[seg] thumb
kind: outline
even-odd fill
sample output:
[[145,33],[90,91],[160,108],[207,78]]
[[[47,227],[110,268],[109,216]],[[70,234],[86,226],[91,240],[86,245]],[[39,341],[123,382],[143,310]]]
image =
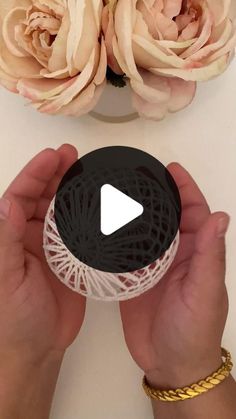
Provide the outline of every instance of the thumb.
[[25,233],[26,225],[26,221],[25,216],[23,210],[18,203],[13,200],[10,201],[4,198],[0,198],[0,283],[4,280],[4,276],[7,272],[11,272],[18,271],[24,267],[24,259],[23,238]]
[[200,290],[200,296],[204,296],[219,301],[222,296],[222,291],[225,286],[225,269],[226,267],[225,236],[228,229],[230,218],[226,213],[218,212],[209,216],[205,223],[196,235],[195,247],[193,257],[191,262],[186,286],[190,286],[194,294]]

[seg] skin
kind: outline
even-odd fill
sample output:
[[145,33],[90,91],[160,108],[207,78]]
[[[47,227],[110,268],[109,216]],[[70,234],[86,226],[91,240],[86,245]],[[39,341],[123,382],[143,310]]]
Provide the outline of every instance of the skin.
[[[137,298],[120,304],[120,308],[126,342],[132,356],[138,365],[145,373],[150,385],[158,389],[174,389],[190,385],[203,379],[218,369],[222,365],[221,350],[221,342],[228,311],[228,298],[225,283],[225,236],[229,222],[229,218],[227,214],[220,212],[211,215],[209,207],[203,195],[189,174],[179,165],[175,163],[167,167],[178,185],[180,192],[183,210],[180,228],[180,246],[175,260],[171,268],[165,276],[153,289]],[[206,394],[191,401],[171,403],[159,402],[153,402],[154,416],[159,419],[199,419],[208,419],[210,415],[217,419],[233,419],[236,415],[236,385],[232,377],[228,381]],[[223,405],[227,404],[223,410],[218,407]]]
[[[0,369],[0,417],[7,419],[39,419],[48,418],[52,398],[58,374],[65,350],[73,341],[81,328],[85,312],[85,298],[69,290],[56,279],[47,266],[44,256],[42,246],[43,223],[47,208],[56,191],[59,182],[65,172],[77,159],[77,151],[69,145],[64,145],[56,151],[49,149],[45,150],[33,159],[16,178],[4,194],[4,198],[11,202],[10,211],[7,219],[0,220]],[[5,218],[2,213],[0,218]]]
[[[77,158],[77,152],[73,147],[65,145],[56,150],[47,149],[34,158],[23,170],[8,188],[0,202],[0,415],[5,419],[45,419],[49,417],[51,403],[58,375],[65,351],[79,333],[85,315],[85,299],[69,290],[56,279],[47,266],[42,249],[43,222],[47,209],[62,176]],[[135,361],[144,371],[150,384],[158,388],[174,388],[191,384],[216,370],[222,363],[220,351],[221,341],[227,315],[228,303],[225,285],[225,249],[224,238],[230,218],[224,213],[210,214],[206,201],[191,177],[180,165],[173,164],[168,167],[179,187],[183,206],[183,214],[181,226],[181,242],[177,258],[167,274],[156,287],[140,297],[120,304],[121,313],[127,345]],[[159,419],[207,418],[211,415],[216,419],[230,419],[235,417],[236,409],[234,400],[236,394],[235,383],[232,377],[216,389],[191,401],[174,403],[153,402],[154,414]]]

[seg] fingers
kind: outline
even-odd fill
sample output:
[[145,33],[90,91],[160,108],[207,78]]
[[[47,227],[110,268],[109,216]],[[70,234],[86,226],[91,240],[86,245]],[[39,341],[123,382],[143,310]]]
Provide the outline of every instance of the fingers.
[[6,275],[8,272],[20,274],[20,272],[24,270],[24,251],[22,241],[25,231],[26,225],[26,221],[23,210],[16,202],[7,200],[1,197],[0,202],[0,283],[6,279]]
[[51,202],[51,199],[47,198],[46,199],[43,195],[38,202],[34,215],[34,219],[40,221],[44,221],[45,217]]
[[8,199],[17,201],[24,211],[26,218],[29,219],[33,216],[35,210],[39,199],[50,181],[54,176],[58,168],[60,160],[60,155],[55,150],[47,149],[40,153],[29,162],[11,184],[4,194],[4,197]]
[[77,150],[73,146],[65,144],[58,149],[59,150],[47,149],[41,152],[30,161],[10,185],[4,194],[4,197],[10,200],[15,200],[22,208],[28,221],[30,218],[44,219],[48,206],[56,191],[60,181],[64,174],[73,163],[77,160],[78,156]]
[[57,151],[60,157],[60,162],[58,166],[57,170],[54,176],[48,184],[47,187],[44,192],[43,196],[51,201],[56,192],[60,182],[62,178],[68,169],[75,163],[78,158],[78,153],[75,147],[72,146],[68,144],[63,144]]
[[207,205],[206,199],[200,190],[198,186],[191,176],[180,164],[176,163],[171,163],[167,168],[174,178],[181,193],[182,204],[183,206],[196,205]]
[[176,267],[191,259],[192,255],[193,255],[194,247],[195,234],[189,233],[182,233],[180,239],[180,245],[178,249],[177,253],[175,257],[174,262],[171,266],[168,272],[170,273],[171,271],[176,269]]
[[225,284],[225,236],[229,223],[229,216],[222,212],[211,214],[196,236],[194,252],[192,260],[190,265],[188,277],[186,280],[186,287],[190,287],[193,294],[205,295],[210,300],[215,297],[219,302],[222,295],[222,290]]
[[60,162],[58,166],[57,170],[55,174],[48,184],[41,197],[38,203],[37,207],[35,211],[34,218],[38,220],[43,221],[46,215],[50,203],[57,191],[58,186],[64,175],[71,166],[77,161],[78,157],[78,153],[75,147],[67,144],[63,144],[57,151],[60,157]]
[[173,163],[168,166],[169,171],[173,177],[179,189],[182,205],[182,215],[180,228],[181,232],[191,233],[195,233],[199,229],[202,224],[206,220],[210,213],[209,207],[206,200],[204,196],[195,182],[188,172],[180,165],[177,163]]

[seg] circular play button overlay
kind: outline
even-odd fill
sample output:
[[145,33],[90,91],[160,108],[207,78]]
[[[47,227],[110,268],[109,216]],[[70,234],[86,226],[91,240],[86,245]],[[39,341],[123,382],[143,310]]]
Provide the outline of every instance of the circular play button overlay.
[[67,172],[60,183],[55,199],[55,221],[58,232],[66,248],[80,261],[86,265],[99,271],[115,273],[125,273],[139,270],[151,264],[163,256],[174,240],[178,232],[181,214],[181,203],[178,189],[172,177],[166,168],[152,156],[140,150],[128,147],[114,146],[96,150],[79,159]]

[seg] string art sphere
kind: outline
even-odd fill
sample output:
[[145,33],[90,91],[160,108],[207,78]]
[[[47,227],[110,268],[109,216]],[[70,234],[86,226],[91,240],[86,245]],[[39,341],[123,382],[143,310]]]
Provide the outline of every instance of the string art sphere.
[[[163,165],[151,156],[139,150],[126,147],[107,147],[88,154],[76,162],[69,170],[63,178],[60,184],[56,195],[50,205],[45,219],[44,232],[44,251],[49,266],[58,279],[75,292],[94,299],[109,301],[125,300],[138,296],[151,288],[158,283],[173,262],[179,243],[179,225],[181,214],[181,205],[178,190],[172,177]],[[106,184],[110,185],[141,204],[144,209],[142,215],[136,218],[112,234],[104,235],[101,231],[101,188]]]

